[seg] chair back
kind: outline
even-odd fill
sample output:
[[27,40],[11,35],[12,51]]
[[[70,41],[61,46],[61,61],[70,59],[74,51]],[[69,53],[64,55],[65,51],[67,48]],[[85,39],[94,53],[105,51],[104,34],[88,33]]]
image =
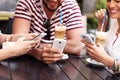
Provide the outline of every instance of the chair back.
[[12,28],[13,18],[9,18],[9,20],[1,21],[0,22],[0,29],[2,33],[7,34],[11,34],[12,32]]

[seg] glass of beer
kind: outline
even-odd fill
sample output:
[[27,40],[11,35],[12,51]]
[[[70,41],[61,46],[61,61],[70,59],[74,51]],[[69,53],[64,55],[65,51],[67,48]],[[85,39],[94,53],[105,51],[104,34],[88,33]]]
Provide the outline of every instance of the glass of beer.
[[62,24],[58,25],[55,27],[55,38],[57,38],[64,39],[66,31],[66,26],[65,26]]
[[97,45],[98,42],[102,44],[103,48],[105,46],[107,33],[108,32],[96,31],[96,36],[95,41]]

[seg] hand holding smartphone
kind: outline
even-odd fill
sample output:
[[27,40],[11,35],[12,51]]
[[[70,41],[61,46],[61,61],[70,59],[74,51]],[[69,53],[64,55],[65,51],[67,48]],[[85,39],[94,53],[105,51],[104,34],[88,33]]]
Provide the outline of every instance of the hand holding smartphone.
[[81,34],[80,37],[84,40],[94,45],[96,45],[94,41],[92,39],[88,34]]
[[[42,39],[42,38],[46,36],[46,33],[41,33],[39,34],[33,38],[29,40],[34,40],[38,38]],[[39,48],[40,46],[40,42],[38,42],[38,45],[37,43],[36,48]]]
[[63,55],[61,60],[64,60],[69,58],[68,54],[64,54],[63,51],[66,45],[66,40],[62,39],[56,39],[58,38],[54,39],[53,43],[52,48],[58,48],[61,54],[62,52]]
[[64,49],[65,48],[66,42],[66,40],[62,39],[54,39],[52,47],[54,48],[58,48],[59,49],[62,54]]
[[46,33],[41,33],[39,34],[30,40],[33,40],[38,38],[42,38],[46,36]]

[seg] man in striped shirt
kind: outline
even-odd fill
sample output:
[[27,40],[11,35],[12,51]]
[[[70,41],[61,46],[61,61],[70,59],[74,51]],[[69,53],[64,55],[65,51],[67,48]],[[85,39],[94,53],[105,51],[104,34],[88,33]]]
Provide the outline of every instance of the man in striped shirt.
[[[83,26],[82,17],[80,9],[76,1],[77,0],[19,0],[18,4],[17,5],[15,14],[14,18],[13,29],[13,33],[26,33],[30,32],[39,33],[46,32],[47,34],[47,38],[44,38],[50,41],[54,40],[54,34],[55,26],[59,24],[60,24],[60,15],[62,12],[62,20],[63,24],[67,27],[66,36],[67,43],[64,50],[64,53],[80,55],[81,48],[80,41],[80,34],[83,33],[84,33]],[[42,60],[46,63],[51,63],[55,62],[60,59],[61,59],[62,56],[57,49],[54,49],[49,46],[51,45],[44,42],[40,44],[40,49],[36,48],[32,50],[31,49],[30,55],[31,55],[38,59],[38,60]],[[51,53],[53,54],[48,54]]]

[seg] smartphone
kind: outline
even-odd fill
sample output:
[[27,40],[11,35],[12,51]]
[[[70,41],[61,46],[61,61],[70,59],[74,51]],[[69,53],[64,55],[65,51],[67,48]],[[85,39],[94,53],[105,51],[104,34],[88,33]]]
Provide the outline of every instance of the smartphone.
[[41,33],[39,34],[30,40],[33,40],[39,37],[40,38],[42,38],[46,36],[46,33]]
[[88,34],[81,34],[80,37],[84,40],[94,45],[96,45],[94,41],[92,39]]
[[54,48],[58,48],[59,49],[62,54],[64,49],[65,48],[66,42],[66,40],[62,39],[54,39],[52,47]]

